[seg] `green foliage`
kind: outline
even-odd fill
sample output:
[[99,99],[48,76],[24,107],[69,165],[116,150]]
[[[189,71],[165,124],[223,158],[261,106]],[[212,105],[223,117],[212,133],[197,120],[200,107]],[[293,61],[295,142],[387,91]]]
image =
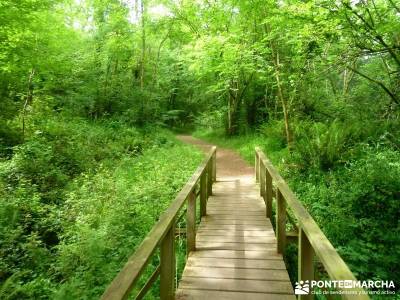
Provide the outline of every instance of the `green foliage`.
[[399,201],[400,179],[399,153],[391,150],[384,150],[369,148],[365,148],[362,155],[355,160],[350,160],[343,166],[333,171],[325,173],[310,171],[301,176],[297,174],[291,178],[291,183],[299,196],[306,204],[324,231],[338,249],[358,277],[364,279],[399,280],[399,274],[395,265],[399,258],[400,252],[397,246],[400,242],[398,237],[399,223]]
[[196,117],[195,122],[196,128],[206,130],[214,130],[223,129],[224,127],[224,112],[217,110],[216,111],[206,112],[208,113],[203,113]]
[[35,299],[40,297],[63,299],[90,299],[98,297],[122,266],[127,258],[141,241],[199,163],[201,155],[189,147],[177,144],[169,133],[152,128],[138,130],[116,120],[89,122],[82,119],[47,118],[36,125],[42,130],[36,132],[23,144],[16,147],[11,160],[0,162],[0,184],[2,188],[0,195],[0,251],[2,258],[0,265],[1,299]]
[[296,126],[296,153],[300,156],[299,161],[304,164],[304,167],[315,167],[327,170],[331,168],[339,162],[344,162],[349,154],[352,150],[351,146],[358,140],[358,128],[354,129],[353,125],[335,121],[329,124],[305,122]]
[[[99,170],[94,174],[86,174],[76,179],[70,188],[63,212],[68,217],[63,224],[65,232],[61,238],[58,261],[56,267],[60,276],[66,280],[65,290],[74,290],[75,295],[81,297],[87,294],[88,298],[93,298],[100,294],[119,270],[124,262],[149,231],[160,215],[167,207],[199,161],[200,156],[193,153],[191,147],[173,146],[154,153],[152,149],[147,151],[141,156],[136,159],[128,158],[122,160],[117,168],[111,173],[107,170]],[[186,160],[181,162],[177,168],[178,157],[193,157],[192,161]],[[85,284],[76,286],[76,282],[85,282]],[[108,262],[105,267],[104,262]]]
[[0,120],[0,158],[10,156],[12,153],[12,148],[22,142],[22,139],[20,133],[14,126],[10,126],[8,122],[4,120]]

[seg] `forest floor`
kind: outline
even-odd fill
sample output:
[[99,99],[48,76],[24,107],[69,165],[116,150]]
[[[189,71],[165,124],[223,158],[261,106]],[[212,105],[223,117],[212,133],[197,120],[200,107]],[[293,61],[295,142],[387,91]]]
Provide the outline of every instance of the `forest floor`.
[[[236,176],[254,176],[254,168],[247,163],[238,153],[232,150],[218,147],[217,150],[217,177]],[[193,145],[201,149],[202,151],[206,152],[214,145],[202,140],[193,137],[189,135],[178,135],[177,138],[181,141],[185,143]]]

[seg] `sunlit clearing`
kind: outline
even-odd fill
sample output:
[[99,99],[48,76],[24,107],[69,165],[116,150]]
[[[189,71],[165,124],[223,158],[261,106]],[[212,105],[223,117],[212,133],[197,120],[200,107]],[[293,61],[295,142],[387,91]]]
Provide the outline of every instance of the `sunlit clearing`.
[[159,18],[165,17],[169,17],[173,16],[172,12],[165,6],[161,4],[158,5],[154,6],[153,6],[149,8],[149,15],[154,18],[158,19]]

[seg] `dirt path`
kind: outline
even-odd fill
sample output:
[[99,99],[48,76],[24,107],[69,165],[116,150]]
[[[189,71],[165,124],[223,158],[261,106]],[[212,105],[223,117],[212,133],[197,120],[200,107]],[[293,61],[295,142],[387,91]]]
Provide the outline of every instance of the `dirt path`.
[[[246,177],[254,175],[254,168],[251,166],[244,160],[234,151],[228,149],[217,147],[217,177],[240,177],[244,176]],[[185,143],[191,144],[196,146],[205,152],[207,152],[213,145],[199,139],[197,139],[189,135],[178,135],[177,138]]]

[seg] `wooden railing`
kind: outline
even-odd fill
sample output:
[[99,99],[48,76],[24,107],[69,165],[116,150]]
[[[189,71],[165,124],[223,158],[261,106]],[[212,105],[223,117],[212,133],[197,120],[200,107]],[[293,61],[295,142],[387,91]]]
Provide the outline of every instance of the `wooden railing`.
[[136,299],[142,299],[157,279],[160,276],[160,300],[167,300],[174,299],[175,293],[175,274],[176,270],[175,235],[175,226],[182,208],[186,203],[186,244],[187,254],[195,250],[196,220],[196,198],[200,196],[200,216],[206,216],[206,200],[212,193],[212,185],[216,178],[216,147],[213,147],[204,160],[194,173],[187,183],[179,193],[166,211],[161,215],[159,220],[145,238],[136,251],[128,260],[128,261],[103,294],[101,299],[108,300],[126,299],[135,285],[138,281],[142,273],[159,247],[160,251],[160,263],[153,273],[136,296]]
[[[276,225],[277,247],[278,253],[284,254],[288,238],[298,237],[298,281],[314,280],[315,269],[314,268],[314,258],[317,257],[324,267],[331,280],[349,280],[356,281],[356,279],[348,267],[327,238],[307,211],[294,194],[275,168],[270,161],[260,149],[256,146],[255,153],[255,161],[256,181],[260,183],[260,194],[264,199],[266,207],[266,213],[268,218],[272,218],[272,208],[273,194],[275,194],[276,206]],[[338,288],[344,292],[353,292],[358,294],[353,295],[345,294],[340,295],[345,299],[369,299],[368,295],[362,294],[364,291],[360,288]],[[286,232],[286,226],[287,222],[291,222],[296,232]],[[314,295],[311,294],[298,296],[302,299],[313,299]],[[297,220],[293,220],[288,213],[288,208]]]

